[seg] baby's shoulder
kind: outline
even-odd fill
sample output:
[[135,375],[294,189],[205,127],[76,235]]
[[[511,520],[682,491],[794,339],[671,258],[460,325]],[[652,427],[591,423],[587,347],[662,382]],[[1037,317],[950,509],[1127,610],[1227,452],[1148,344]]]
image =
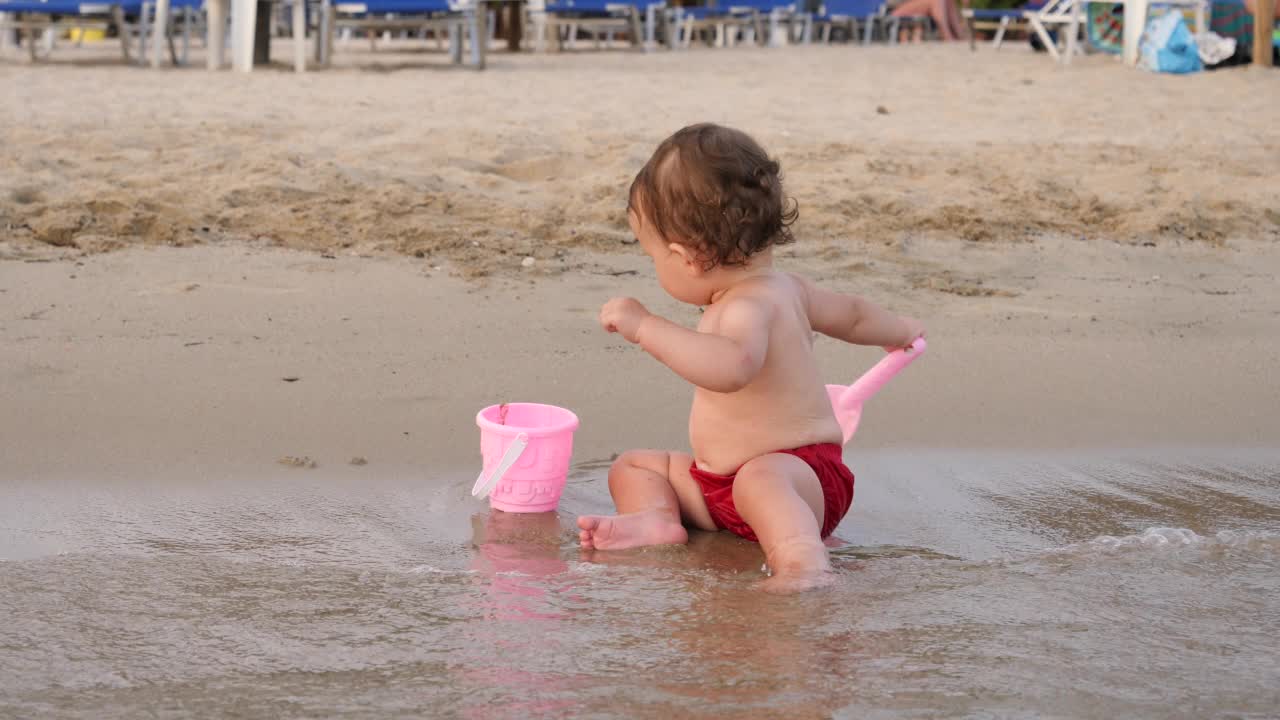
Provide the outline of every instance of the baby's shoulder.
[[765,321],[772,325],[779,316],[788,317],[794,313],[788,311],[804,307],[805,290],[797,277],[787,273],[776,272],[769,275],[756,277],[739,284],[719,302],[708,308],[704,316],[715,322],[730,318],[740,321],[751,319],[757,322]]
[[784,302],[788,304],[798,298],[802,298],[805,294],[805,281],[801,277],[789,272],[775,271],[766,275],[758,276],[742,283],[735,290],[731,297],[739,299],[749,299],[756,301]]
[[[788,272],[776,271],[764,277],[750,289],[755,300],[768,304],[777,310],[793,310],[807,306],[808,291],[806,282],[802,277]],[[788,311],[785,315],[791,315]]]

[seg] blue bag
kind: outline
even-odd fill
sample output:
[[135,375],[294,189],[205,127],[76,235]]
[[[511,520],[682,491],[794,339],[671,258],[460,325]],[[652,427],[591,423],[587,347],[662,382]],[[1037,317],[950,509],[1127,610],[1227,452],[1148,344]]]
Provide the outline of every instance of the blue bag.
[[1180,12],[1171,11],[1151,20],[1148,24],[1141,40],[1139,66],[1151,71],[1177,74],[1198,72],[1203,70],[1203,63],[1199,55],[1197,45]]

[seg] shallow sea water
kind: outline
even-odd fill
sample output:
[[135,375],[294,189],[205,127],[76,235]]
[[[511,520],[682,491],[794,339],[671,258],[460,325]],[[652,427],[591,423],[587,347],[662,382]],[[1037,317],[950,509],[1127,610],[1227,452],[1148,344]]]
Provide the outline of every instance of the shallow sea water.
[[301,470],[282,477],[154,482],[118,478],[0,479],[0,717],[132,718],[141,716],[534,718],[737,717],[783,718],[1052,717],[1280,718],[1280,450],[1039,454],[933,450],[850,453],[858,480],[854,510],[836,533],[846,544],[833,552],[839,580],[834,588],[786,598],[757,593],[762,557],[755,546],[721,534],[696,534],[688,547],[587,555],[577,549],[574,515],[609,509],[601,462],[578,467],[558,514],[526,516],[493,512],[469,496],[469,473],[404,475],[355,482]]

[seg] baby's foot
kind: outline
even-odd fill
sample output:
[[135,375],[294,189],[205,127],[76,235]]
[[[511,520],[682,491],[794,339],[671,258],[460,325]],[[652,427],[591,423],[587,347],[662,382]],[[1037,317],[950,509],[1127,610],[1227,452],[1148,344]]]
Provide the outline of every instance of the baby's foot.
[[651,545],[682,544],[688,542],[688,534],[685,528],[666,511],[657,509],[614,516],[583,516],[578,518],[581,546],[586,549],[617,550]]
[[760,588],[768,592],[783,593],[794,593],[831,585],[834,581],[825,545],[821,540],[797,539],[777,544],[767,555],[767,563],[772,573],[771,577],[761,583]]

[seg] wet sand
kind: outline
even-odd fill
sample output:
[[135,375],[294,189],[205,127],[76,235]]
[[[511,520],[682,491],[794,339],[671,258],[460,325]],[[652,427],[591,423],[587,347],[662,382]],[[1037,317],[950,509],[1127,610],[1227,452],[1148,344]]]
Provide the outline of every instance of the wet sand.
[[[583,418],[574,456],[580,462],[600,460],[634,446],[685,448],[689,390],[659,364],[596,326],[597,308],[613,294],[632,294],[676,320],[693,323],[697,312],[663,297],[642,259],[628,255],[599,256],[595,271],[564,273],[554,280],[492,279],[483,285],[459,279],[419,259],[338,257],[237,244],[132,250],[50,263],[0,262],[0,428],[6,455],[0,477],[265,474],[330,471],[361,478],[395,469],[420,476],[474,465],[479,453],[474,414],[488,403],[537,400],[569,407]],[[894,290],[895,277],[868,273],[829,281],[927,320],[932,350],[871,402],[854,447],[1025,448],[1231,446],[1274,447],[1279,426],[1280,302],[1276,249],[1149,248],[1064,242],[966,248],[967,262],[1037,277],[1016,297],[956,297],[919,289]],[[875,361],[880,351],[822,341],[819,355],[828,380],[849,382]],[[310,471],[277,463],[286,456],[311,458],[321,467]],[[910,255],[946,254],[952,249],[922,243]]]
[[758,592],[760,554],[755,546],[724,534],[695,533],[689,546],[627,553],[580,553],[571,518],[607,503],[599,469],[575,471],[559,514],[492,514],[469,498],[470,476],[324,478],[304,471],[268,480],[245,474],[201,483],[179,469],[165,484],[97,477],[0,484],[0,609],[7,621],[0,647],[0,716],[78,718],[161,716],[600,718],[724,717],[793,718],[1008,716],[1179,718],[1270,717],[1280,699],[1274,653],[1280,606],[1280,455],[1275,451],[1120,453],[879,450],[858,452],[859,500],[838,533],[849,543],[832,554],[838,583],[829,590],[784,598]]

